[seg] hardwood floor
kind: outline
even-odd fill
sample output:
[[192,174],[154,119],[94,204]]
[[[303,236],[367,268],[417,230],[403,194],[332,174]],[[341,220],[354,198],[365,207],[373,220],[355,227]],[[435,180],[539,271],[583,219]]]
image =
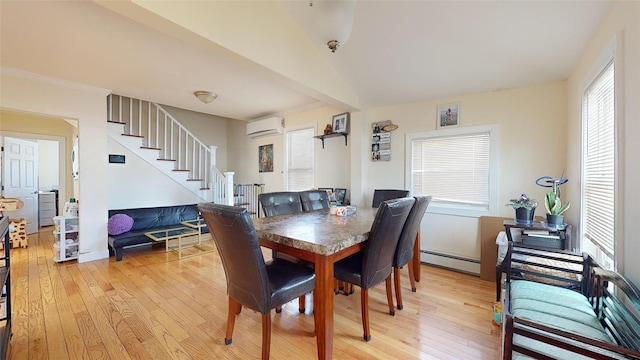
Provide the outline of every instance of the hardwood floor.
[[[224,346],[227,307],[226,280],[217,252],[180,260],[175,253],[165,253],[163,248],[131,250],[125,252],[122,262],[115,262],[114,258],[79,264],[75,261],[56,263],[52,260],[52,226],[30,236],[28,249],[15,248],[11,252],[11,263],[13,294],[13,335],[10,345],[9,359],[240,359],[259,358],[261,351],[261,316],[245,308],[237,320],[232,345]],[[423,265],[416,293],[410,291],[407,270],[403,270],[403,297],[404,309],[392,317],[388,314],[384,284],[369,291],[372,340],[366,343],[362,338],[359,289],[351,296],[336,295],[334,359],[498,359],[500,355],[500,329],[492,324],[491,306],[494,294],[494,284],[469,275]],[[313,316],[298,313],[298,305],[296,300],[284,306],[282,314],[272,312],[271,359],[316,359]]]

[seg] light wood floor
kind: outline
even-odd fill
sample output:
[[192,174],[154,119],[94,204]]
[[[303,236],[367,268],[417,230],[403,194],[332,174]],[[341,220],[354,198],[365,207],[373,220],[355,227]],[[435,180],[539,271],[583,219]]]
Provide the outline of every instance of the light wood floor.
[[[79,264],[75,261],[56,263],[52,260],[52,236],[50,227],[30,236],[28,249],[11,249],[11,262],[13,297],[13,335],[10,345],[9,359],[251,359],[261,357],[261,319],[258,313],[245,309],[237,320],[232,345],[224,346],[227,305],[225,276],[217,252],[178,261],[177,254],[164,252],[164,248],[130,250],[124,253],[123,261],[115,263],[114,258]],[[500,329],[491,324],[494,284],[472,276],[423,265],[417,293],[410,292],[407,271],[403,271],[403,291],[404,309],[392,317],[388,313],[383,285],[370,291],[370,311],[372,340],[366,343],[362,338],[359,289],[351,296],[336,295],[334,359],[498,359],[500,354]],[[298,313],[297,300],[286,305],[281,314],[272,313],[271,359],[316,359],[313,316]]]

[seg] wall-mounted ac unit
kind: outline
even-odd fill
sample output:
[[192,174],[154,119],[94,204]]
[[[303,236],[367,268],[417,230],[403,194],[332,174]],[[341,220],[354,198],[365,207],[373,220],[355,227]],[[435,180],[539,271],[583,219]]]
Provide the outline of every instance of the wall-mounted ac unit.
[[277,117],[272,117],[266,119],[249,122],[246,127],[247,132],[247,136],[253,138],[270,135],[277,134],[283,134],[284,122],[283,118]]

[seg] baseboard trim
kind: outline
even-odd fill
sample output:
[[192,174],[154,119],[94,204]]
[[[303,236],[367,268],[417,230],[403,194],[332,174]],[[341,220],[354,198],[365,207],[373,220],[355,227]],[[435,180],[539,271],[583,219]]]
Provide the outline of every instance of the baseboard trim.
[[104,250],[93,252],[80,254],[78,258],[78,263],[81,263],[93,261],[102,259],[109,258],[109,253],[108,249],[104,249]]
[[425,250],[421,250],[420,260],[425,263],[436,266],[454,270],[478,276],[480,275],[480,261],[475,259],[467,258],[455,255]]

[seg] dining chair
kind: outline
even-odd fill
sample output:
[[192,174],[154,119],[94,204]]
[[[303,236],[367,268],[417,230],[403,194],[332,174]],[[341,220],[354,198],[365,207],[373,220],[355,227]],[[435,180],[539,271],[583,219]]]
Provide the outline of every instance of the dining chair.
[[415,201],[412,197],[385,201],[381,203],[378,209],[365,246],[363,250],[339,261],[334,264],[334,275],[337,280],[361,287],[361,307],[362,321],[365,341],[371,340],[368,311],[368,290],[382,281],[386,281],[388,307],[390,315],[395,315],[391,293],[391,283],[392,261],[401,232],[411,209]]
[[[407,218],[400,236],[393,259],[392,265],[393,265],[394,284],[398,309],[403,310],[400,282],[400,269],[411,261],[414,256],[414,247],[417,235],[420,228],[421,221],[432,198],[431,196],[416,196],[414,204]],[[410,264],[408,267],[412,293],[416,291],[415,281],[413,268]]]
[[265,262],[255,229],[246,209],[213,203],[201,203],[198,207],[209,229],[221,258],[227,280],[228,308],[227,328],[225,338],[225,345],[231,344],[236,317],[244,306],[262,314],[262,359],[269,359],[271,332],[271,310],[315,289],[315,275],[313,270],[308,267],[277,258]]
[[407,197],[409,194],[408,190],[384,189],[375,189],[373,197],[372,207],[377,208],[381,202],[387,200]]
[[323,190],[311,190],[307,191],[302,191],[298,193],[300,197],[302,205],[302,209],[305,211],[309,211],[329,208],[329,202],[327,192]]
[[[302,204],[300,194],[297,192],[272,192],[270,193],[263,193],[259,194],[259,201],[262,207],[264,215],[268,217],[271,216],[283,215],[302,212]],[[278,258],[287,260],[296,263],[301,263],[301,260],[287,254],[278,253],[278,252],[272,249],[272,259]],[[299,311],[304,314],[305,308],[306,296],[304,295],[299,298]],[[277,307],[276,310],[277,314],[281,312],[281,307]]]
[[259,194],[259,201],[262,207],[265,216],[272,216],[296,213],[303,211],[302,204],[299,193],[297,192],[273,192],[269,193],[263,193]]

